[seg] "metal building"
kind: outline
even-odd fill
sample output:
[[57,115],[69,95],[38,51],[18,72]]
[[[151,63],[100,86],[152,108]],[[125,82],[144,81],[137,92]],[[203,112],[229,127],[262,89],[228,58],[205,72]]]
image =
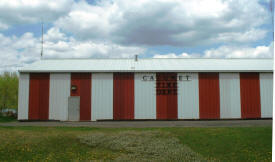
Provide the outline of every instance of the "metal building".
[[69,121],[124,120],[143,120],[147,119],[166,120],[191,119],[236,119],[259,118],[272,118],[273,72],[273,59],[137,59],[43,59],[19,70],[20,74],[19,85],[19,97],[18,120],[52,120]]

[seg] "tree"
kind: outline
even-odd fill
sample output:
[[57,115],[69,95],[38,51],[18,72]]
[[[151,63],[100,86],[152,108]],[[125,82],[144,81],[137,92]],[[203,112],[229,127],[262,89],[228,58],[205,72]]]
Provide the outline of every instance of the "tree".
[[4,72],[4,73],[0,75],[0,108],[1,110],[5,108],[12,108],[17,109],[18,101],[18,76],[16,72]]

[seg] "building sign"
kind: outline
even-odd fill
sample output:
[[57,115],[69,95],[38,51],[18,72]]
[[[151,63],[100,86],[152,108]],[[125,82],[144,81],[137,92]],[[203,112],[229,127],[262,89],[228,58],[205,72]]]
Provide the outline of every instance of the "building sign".
[[[177,76],[176,79],[176,80],[181,81],[191,81],[192,79],[192,75],[187,73],[186,74],[182,74]],[[156,80],[156,76],[152,75],[144,75],[142,78],[143,81],[154,81]],[[171,80],[175,80],[175,77],[173,76],[168,76],[162,79],[164,82],[164,80],[167,81]],[[169,78],[169,77],[173,77],[174,78]]]
[[178,80],[181,81],[191,81],[192,79],[192,75],[187,73],[188,74],[183,74],[178,76]]
[[191,73],[183,73],[176,75],[170,75],[169,73],[166,75],[160,75],[158,79],[157,79],[156,75],[150,74],[143,75],[142,80],[145,81],[156,81],[156,89],[157,95],[177,95],[177,82],[180,81],[190,81],[192,80],[192,76]]
[[170,74],[169,73],[165,74],[157,75],[156,88],[157,95],[177,95],[177,74],[172,74],[174,73]]
[[153,75],[144,75],[142,78],[143,81],[152,81],[156,80],[155,76]]
[[161,81],[163,82],[158,82],[157,85],[157,95],[176,95],[177,93],[177,83],[176,81],[172,82],[174,81]]

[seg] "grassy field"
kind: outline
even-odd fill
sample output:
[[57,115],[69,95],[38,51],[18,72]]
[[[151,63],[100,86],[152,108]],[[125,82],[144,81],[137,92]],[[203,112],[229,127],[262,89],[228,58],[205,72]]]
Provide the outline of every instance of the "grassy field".
[[228,161],[271,161],[272,135],[272,127],[229,128],[137,128],[133,129],[125,128],[80,128],[58,127],[0,127],[0,161],[10,161],[43,160],[47,161],[94,160],[139,161],[203,161],[207,160]]

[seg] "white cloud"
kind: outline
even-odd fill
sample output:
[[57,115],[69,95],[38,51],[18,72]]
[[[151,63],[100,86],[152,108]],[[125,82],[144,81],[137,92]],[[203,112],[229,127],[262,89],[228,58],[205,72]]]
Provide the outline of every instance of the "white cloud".
[[39,51],[38,47],[35,43],[33,36],[34,35],[30,33],[26,33],[20,37],[19,38],[14,36],[10,37],[5,37],[4,35],[0,34],[0,50],[1,48],[0,55],[0,72],[5,71],[13,71],[20,67],[24,65],[32,62],[38,60],[37,54],[39,57]]
[[[108,43],[104,43],[94,42],[89,40],[81,41],[75,39],[75,38],[67,36],[58,29],[54,27],[48,30],[49,31],[45,34],[44,53],[44,58],[127,58],[132,57],[136,54],[145,54],[146,50],[147,49],[134,46],[124,46],[116,44]],[[0,72],[7,71],[13,71],[20,67],[38,60],[40,59],[40,55],[41,49],[40,39],[35,37],[32,33],[26,33],[19,37],[13,36],[7,37],[0,33]],[[268,46],[247,47],[233,46],[221,46],[215,49],[210,49],[205,51],[201,54],[197,53],[183,53],[179,55],[172,53],[164,55],[158,54],[154,55],[154,58],[191,58],[195,57],[214,58],[248,58],[246,57],[254,58],[273,57],[273,47],[272,43]]]
[[50,22],[55,20],[59,17],[66,14],[70,11],[71,7],[74,2],[73,0],[46,0],[48,1],[42,0],[1,0],[0,3],[0,30],[2,29],[3,30],[8,28],[8,26],[15,24],[30,24],[35,23],[43,21],[42,20],[46,22]]
[[215,43],[245,43],[263,39],[266,35],[266,31],[259,27],[270,20],[270,13],[263,6],[259,4],[259,0],[232,0],[228,1],[220,0],[194,0],[190,1],[174,0],[143,0],[139,1],[119,0],[108,0],[106,1],[96,1],[96,5],[91,5],[83,1],[74,4],[68,15],[60,17],[55,23],[56,26],[63,29],[68,32],[72,33],[78,38],[86,40],[107,41],[112,41],[118,44],[131,45],[141,45],[148,46],[161,45],[184,46],[207,45]]
[[273,57],[273,45],[272,43],[268,46],[258,46],[254,48],[252,47],[246,47],[222,46],[216,49],[214,49],[206,50],[204,53],[204,57],[209,58],[269,58]]
[[77,40],[73,37],[69,37],[67,36],[58,29],[56,28],[52,28],[50,29],[49,29],[45,36],[44,52],[46,58],[125,58],[132,57],[136,54],[141,54],[145,52],[145,49],[143,48],[132,46],[124,46],[116,44],[105,42],[96,42],[88,40],[82,41]]
[[217,38],[211,38],[210,40],[214,42],[241,42],[239,43],[243,42],[243,43],[247,42],[251,42],[256,41],[260,39],[264,38],[267,33],[267,31],[262,29],[254,29],[253,27],[253,29],[246,31],[242,33],[236,32],[220,33]]
[[193,53],[187,54],[189,53],[184,53],[177,55],[175,53],[163,54],[158,54],[154,55],[154,58],[200,58],[198,57],[207,58],[273,58],[274,53],[273,50],[273,43],[269,43],[271,44],[267,46],[258,46],[254,48],[252,47],[231,46],[221,46],[215,49],[214,48],[212,49],[206,50],[201,54]]
[[108,33],[111,27],[112,29],[112,25],[110,22],[111,13],[113,9],[108,7],[98,6],[89,5],[88,3],[84,1],[80,1],[79,3],[74,4],[71,11],[65,16],[61,18],[56,22],[55,23],[57,27],[64,29],[69,32],[71,32],[75,34],[80,38],[86,38],[88,37],[92,39],[92,40],[96,40],[98,38],[103,39],[101,38],[106,38],[109,33]]
[[9,28],[9,25],[6,24],[2,22],[1,21],[0,19],[0,31],[5,30]]
[[59,41],[56,43],[50,42],[46,42],[44,48],[45,57],[48,58],[127,58],[132,57],[136,54],[140,54],[144,53],[145,49],[137,47],[122,46],[120,45],[113,44],[95,43],[91,41],[86,41],[80,42],[73,39],[69,40],[71,41]]
[[44,37],[44,41],[54,42],[59,41],[66,41],[68,38],[65,34],[61,32],[59,28],[54,27],[49,29]]
[[198,56],[195,54],[189,55],[191,54],[186,53],[183,53],[179,55],[177,55],[174,53],[171,53],[167,54],[157,54],[152,57],[157,58],[190,58]]
[[[97,43],[90,41],[79,41],[73,38],[67,36],[58,29],[54,28],[50,28],[45,35],[44,52],[43,58],[103,58],[117,58],[115,57],[124,58],[132,57],[136,54],[141,54],[145,52],[146,49],[132,46],[124,46],[115,44],[111,44]],[[8,37],[0,33],[0,72],[7,71],[13,71],[27,64],[31,63],[40,59],[41,47],[41,39],[37,38],[31,33],[26,33],[19,37],[14,36]]]
[[[39,0],[0,0],[0,31],[6,30],[10,27],[16,27],[17,24],[34,24],[41,21],[42,17],[45,22],[53,23],[53,27],[48,30],[45,34],[44,53],[44,58],[98,58],[102,57],[106,58],[131,57],[136,54],[145,54],[147,47],[167,45],[170,47],[177,46],[182,47],[221,44],[218,48],[207,50],[200,54],[196,53],[183,53],[179,55],[173,53],[169,53],[165,55],[157,54],[153,57],[160,58],[172,58],[209,57],[213,58],[250,57],[273,57],[273,45],[266,46],[248,47],[249,43],[263,39],[267,34],[267,29],[260,27],[270,21],[270,14],[268,10],[259,4],[260,0],[194,0],[190,1],[184,0],[141,0],[137,1],[121,0],[98,0],[92,5],[83,0],[78,1],[68,0],[49,0],[45,1]],[[20,36],[6,36],[0,33],[0,71],[7,70],[14,70],[20,66],[27,64],[40,59],[41,46],[39,38],[28,32]]]

